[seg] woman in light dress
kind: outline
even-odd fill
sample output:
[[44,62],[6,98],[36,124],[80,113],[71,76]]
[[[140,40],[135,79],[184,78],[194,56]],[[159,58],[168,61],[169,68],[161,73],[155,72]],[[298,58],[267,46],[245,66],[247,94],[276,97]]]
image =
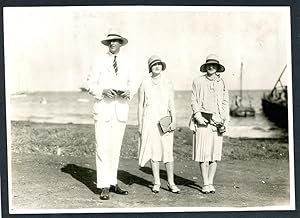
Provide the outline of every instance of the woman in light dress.
[[192,101],[191,103],[193,114],[190,127],[194,132],[193,139],[193,160],[200,163],[200,169],[203,181],[202,193],[215,193],[214,181],[217,165],[217,161],[221,160],[223,138],[222,134],[228,126],[229,116],[228,90],[223,80],[220,76],[220,73],[225,71],[224,66],[220,64],[217,56],[213,54],[207,56],[207,58],[205,63],[200,67],[200,71],[206,73],[198,77],[193,81],[192,90]]
[[[142,168],[150,160],[154,179],[154,185],[152,189],[153,193],[159,193],[161,184],[159,172],[160,170],[159,162],[162,161],[165,165],[167,171],[168,183],[168,188],[171,192],[176,193],[180,191],[174,182],[174,170],[173,147],[173,134],[176,127],[176,123],[173,84],[161,73],[166,69],[166,64],[157,55],[149,57],[148,64],[150,76],[146,77],[142,82],[139,91],[138,115],[140,139],[139,158],[139,164]],[[167,132],[163,133],[159,125],[159,120],[166,116],[171,116],[172,121],[167,128]]]

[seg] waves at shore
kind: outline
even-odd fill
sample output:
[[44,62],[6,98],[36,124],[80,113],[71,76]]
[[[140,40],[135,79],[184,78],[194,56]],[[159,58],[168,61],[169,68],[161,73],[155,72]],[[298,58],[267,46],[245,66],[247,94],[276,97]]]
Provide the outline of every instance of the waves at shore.
[[[17,121],[17,120],[38,122],[59,123],[66,123],[89,124],[93,124],[92,111],[94,99],[86,92],[37,92],[35,93],[28,93],[19,97],[12,97],[10,100],[10,119]],[[256,113],[256,117],[238,118],[231,117],[230,126],[227,134],[232,137],[271,138],[285,137],[288,135],[286,131],[277,127],[264,116],[261,105],[261,98],[263,94],[263,91],[256,90],[254,91],[245,91],[243,94],[245,102],[250,102],[255,109]],[[190,101],[191,95],[191,91],[175,91],[175,100],[177,120],[177,126],[182,127],[187,127],[191,114]],[[137,97],[136,95],[130,103],[130,107],[128,125],[137,125]],[[239,91],[230,91],[230,99],[231,105],[235,95],[239,94]]]

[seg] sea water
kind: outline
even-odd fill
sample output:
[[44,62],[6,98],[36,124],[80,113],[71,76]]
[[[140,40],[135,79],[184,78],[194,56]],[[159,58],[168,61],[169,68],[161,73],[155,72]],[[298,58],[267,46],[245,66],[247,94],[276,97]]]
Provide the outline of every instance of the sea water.
[[[10,97],[10,102],[7,106],[9,113],[9,120],[26,120],[36,122],[68,123],[91,124],[93,123],[92,113],[94,101],[93,97],[86,92],[37,92],[33,93],[26,93],[22,95],[14,95]],[[260,90],[252,90],[250,91],[243,91],[243,101],[246,105],[250,105],[255,109],[256,115],[253,117],[230,117],[230,130],[228,134],[233,137],[247,135],[251,137],[255,137],[259,134],[263,134],[263,136],[271,137],[286,135],[286,131],[277,127],[274,123],[270,122],[265,116],[262,111],[261,98],[266,91]],[[175,100],[177,123],[177,127],[187,127],[192,113],[191,106],[191,91],[175,91]],[[137,125],[137,111],[138,101],[136,95],[130,102],[130,106],[128,124],[133,125]],[[241,93],[238,91],[229,91],[230,106],[234,104],[234,97]]]

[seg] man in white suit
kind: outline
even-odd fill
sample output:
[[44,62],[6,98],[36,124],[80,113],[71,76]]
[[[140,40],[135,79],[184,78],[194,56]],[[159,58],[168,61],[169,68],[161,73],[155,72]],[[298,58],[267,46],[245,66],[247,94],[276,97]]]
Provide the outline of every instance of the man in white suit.
[[117,183],[117,175],[121,146],[128,116],[129,107],[128,102],[132,97],[135,91],[133,87],[132,78],[132,74],[129,67],[129,62],[125,57],[120,54],[121,47],[127,44],[128,40],[126,38],[122,37],[120,33],[111,31],[107,36],[107,38],[101,41],[104,45],[108,46],[109,50],[105,55],[96,58],[91,73],[88,75],[87,82],[89,93],[93,95],[95,99],[94,110],[96,150],[97,188],[101,189],[100,200],[109,200],[109,192],[113,192],[119,194],[127,195],[128,192],[120,188]]

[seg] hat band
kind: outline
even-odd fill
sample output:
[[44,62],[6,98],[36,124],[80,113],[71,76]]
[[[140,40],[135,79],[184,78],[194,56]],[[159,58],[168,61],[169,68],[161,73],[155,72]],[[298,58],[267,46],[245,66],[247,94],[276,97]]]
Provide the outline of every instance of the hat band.
[[149,67],[151,67],[155,64],[157,63],[161,63],[162,65],[162,61],[157,59],[158,60],[153,60],[149,65]]
[[108,34],[107,37],[114,36],[116,36],[122,38],[120,35],[116,34]]
[[214,59],[208,59],[207,58],[206,63],[210,62],[214,62],[218,64],[219,64],[219,61]]

